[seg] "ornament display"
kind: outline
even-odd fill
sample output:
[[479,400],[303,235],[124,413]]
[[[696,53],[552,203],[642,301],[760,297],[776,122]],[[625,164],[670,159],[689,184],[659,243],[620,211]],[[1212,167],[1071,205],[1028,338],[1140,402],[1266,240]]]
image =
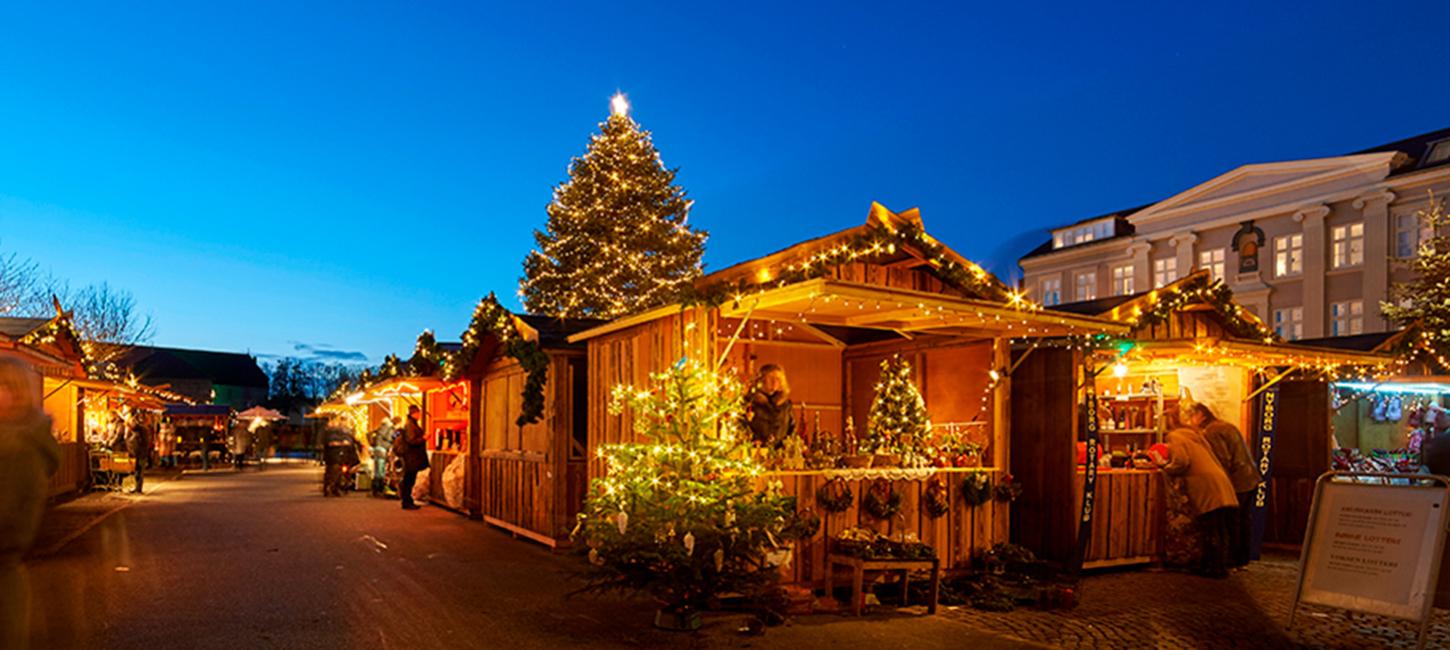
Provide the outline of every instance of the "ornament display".
[[828,513],[840,513],[849,510],[854,502],[854,495],[847,481],[839,477],[828,481],[817,489],[816,498],[818,504]]
[[962,491],[963,501],[969,506],[979,506],[985,504],[993,498],[994,486],[990,475],[985,472],[973,472],[965,477],[962,482]]
[[863,496],[862,501],[862,510],[872,517],[879,520],[886,520],[894,518],[900,513],[902,505],[902,496],[889,479],[878,479],[872,483]]
[[922,505],[923,512],[931,519],[937,519],[947,514],[950,509],[949,491],[945,482],[940,476],[934,476],[928,482],[923,494]]

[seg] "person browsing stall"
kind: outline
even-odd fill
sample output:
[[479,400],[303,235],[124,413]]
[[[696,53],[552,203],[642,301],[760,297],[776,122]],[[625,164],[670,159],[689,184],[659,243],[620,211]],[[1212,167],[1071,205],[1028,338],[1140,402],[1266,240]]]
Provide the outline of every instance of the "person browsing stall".
[[1187,410],[1187,423],[1200,431],[1214,456],[1228,476],[1236,495],[1238,506],[1237,515],[1229,522],[1230,566],[1239,567],[1247,565],[1249,561],[1251,541],[1253,503],[1261,478],[1261,474],[1249,451],[1246,441],[1237,427],[1219,418],[1204,404],[1195,401]]
[[401,438],[401,449],[399,454],[403,462],[403,476],[400,488],[400,494],[403,509],[410,510],[420,509],[413,501],[413,493],[418,473],[429,467],[426,445],[426,436],[419,421],[420,411],[419,406],[413,405],[408,408],[407,418]]
[[1217,461],[1202,434],[1195,429],[1178,425],[1170,416],[1170,426],[1175,427],[1166,435],[1170,456],[1163,464],[1163,470],[1170,475],[1182,477],[1200,530],[1201,555],[1195,572],[1206,577],[1222,578],[1227,576],[1228,547],[1228,526],[1238,507],[1238,502],[1229,478]]

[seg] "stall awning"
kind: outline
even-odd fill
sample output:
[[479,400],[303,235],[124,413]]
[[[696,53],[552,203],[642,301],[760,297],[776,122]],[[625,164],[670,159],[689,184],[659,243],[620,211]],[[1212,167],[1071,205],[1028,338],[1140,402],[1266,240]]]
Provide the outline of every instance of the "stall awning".
[[1105,334],[1122,335],[1129,331],[1126,325],[1094,317],[1037,309],[1024,300],[1016,304],[955,297],[948,295],[819,278],[751,295],[722,305],[720,312],[722,317],[762,319],[906,332],[991,337],[1040,337]]
[[[1267,367],[1295,367],[1328,370],[1341,367],[1364,367],[1387,368],[1396,362],[1395,358],[1387,354],[1279,343],[1264,343],[1231,339],[1200,338],[1180,340],[1156,340],[1136,343],[1124,356],[1127,360],[1155,362],[1167,364],[1234,365],[1256,368]],[[1103,352],[1117,355],[1116,351]]]

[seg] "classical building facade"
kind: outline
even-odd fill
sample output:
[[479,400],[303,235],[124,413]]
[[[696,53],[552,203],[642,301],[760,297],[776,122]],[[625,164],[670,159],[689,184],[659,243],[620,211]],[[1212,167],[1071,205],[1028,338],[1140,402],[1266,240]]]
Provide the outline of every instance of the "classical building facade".
[[1448,128],[1343,156],[1245,165],[1156,203],[1086,219],[1052,231],[1052,238],[1022,258],[1024,288],[1035,301],[1052,305],[1139,293],[1161,286],[1196,269],[1206,269],[1229,285],[1239,302],[1268,322],[1286,339],[1307,339],[1384,331],[1393,328],[1379,311],[1392,283],[1410,278],[1407,263],[1427,234],[1416,213],[1428,207],[1430,196],[1450,198],[1450,132]]

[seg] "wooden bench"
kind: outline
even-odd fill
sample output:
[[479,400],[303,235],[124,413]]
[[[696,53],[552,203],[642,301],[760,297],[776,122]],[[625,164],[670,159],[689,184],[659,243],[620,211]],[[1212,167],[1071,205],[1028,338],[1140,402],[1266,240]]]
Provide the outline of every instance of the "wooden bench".
[[903,606],[909,603],[909,576],[911,571],[930,570],[930,593],[928,603],[928,614],[934,615],[937,610],[940,585],[940,560],[936,558],[928,559],[867,559],[853,556],[831,553],[828,559],[829,565],[826,577],[827,594],[834,596],[834,570],[836,566],[846,566],[852,569],[851,594],[851,611],[853,616],[859,616],[864,606],[864,577],[867,572],[887,572],[898,571],[902,572],[902,602]]

